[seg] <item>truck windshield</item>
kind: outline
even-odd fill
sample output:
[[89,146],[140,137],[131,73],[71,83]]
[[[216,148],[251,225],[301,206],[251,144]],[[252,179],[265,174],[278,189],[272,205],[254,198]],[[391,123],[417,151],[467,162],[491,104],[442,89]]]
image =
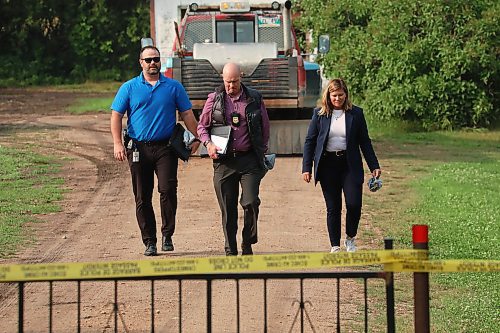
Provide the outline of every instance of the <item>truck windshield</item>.
[[254,34],[254,21],[216,21],[217,41],[219,43],[241,43],[250,42],[250,43],[255,41]]

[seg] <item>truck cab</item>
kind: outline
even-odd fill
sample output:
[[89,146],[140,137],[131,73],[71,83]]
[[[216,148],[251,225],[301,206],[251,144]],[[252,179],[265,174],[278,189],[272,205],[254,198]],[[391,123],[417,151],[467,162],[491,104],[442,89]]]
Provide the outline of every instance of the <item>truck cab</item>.
[[[196,116],[200,114],[208,95],[223,83],[221,74],[224,64],[231,62],[238,63],[242,69],[242,81],[245,85],[257,89],[262,95],[271,120],[269,151],[283,155],[301,155],[309,121],[320,96],[322,80],[319,67],[316,63],[304,61],[292,23],[293,18],[291,12],[292,4],[290,0],[271,1],[267,0],[226,1],[214,0],[151,0],[151,33],[157,44],[149,37],[149,45],[155,45],[162,51],[162,70],[166,76],[180,81],[186,89],[193,105],[193,110]],[[321,53],[328,53],[329,39],[325,39],[322,48],[321,39],[317,49]]]
[[[309,118],[318,97],[318,89],[307,89],[306,69],[291,21],[291,2],[265,1],[261,3],[238,1],[223,1],[216,5],[204,5],[193,3],[189,5],[179,26],[175,25],[177,37],[173,46],[174,56],[167,61],[165,71],[166,75],[179,81],[184,85],[193,103],[193,110],[199,114],[209,93],[222,83],[221,73],[225,62],[236,62],[241,66],[243,83],[261,92],[269,112],[271,119],[302,119]],[[313,80],[314,84],[319,84],[319,80]],[[314,91],[313,97],[307,95]]]

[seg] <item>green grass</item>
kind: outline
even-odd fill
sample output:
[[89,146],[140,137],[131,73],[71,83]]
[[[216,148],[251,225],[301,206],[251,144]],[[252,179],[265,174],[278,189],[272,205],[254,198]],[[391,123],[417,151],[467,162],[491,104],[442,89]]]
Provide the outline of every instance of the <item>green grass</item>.
[[69,91],[89,93],[116,93],[116,92],[123,82],[110,81],[96,82],[89,81],[82,84],[65,85],[55,86],[50,87],[56,90],[65,91]]
[[76,100],[74,104],[68,107],[68,112],[75,114],[80,114],[88,112],[109,112],[110,108],[113,98],[84,98]]
[[[500,249],[499,236],[500,206],[500,132],[480,130],[426,133],[422,132],[405,133],[404,126],[384,126],[380,124],[370,125],[371,133],[383,170],[384,188],[375,195],[366,195],[364,211],[372,212],[373,223],[380,227],[384,235],[395,238],[395,248],[411,248],[411,224],[429,224],[430,253],[432,259],[499,259]],[[496,332],[500,324],[500,296],[499,292],[500,276],[496,273],[430,273],[431,319],[431,332]],[[412,274],[398,272],[395,276],[397,332],[413,332],[413,289]]]
[[0,146],[0,182],[0,258],[14,254],[18,248],[19,243],[30,239],[31,233],[25,229],[33,222],[38,222],[33,215],[59,211],[60,209],[56,202],[62,198],[62,180],[56,176],[60,166],[54,162],[51,158],[33,153],[33,146],[20,149],[16,149]]
[[[430,240],[431,258],[438,259],[497,259],[500,252],[500,231],[498,223],[500,219],[500,197],[498,161],[470,163],[459,162],[443,164],[436,167],[430,176],[424,178],[415,185],[422,199],[412,212],[427,221],[430,231]],[[431,310],[433,321],[444,324],[439,331],[466,332],[494,332],[500,325],[499,311],[500,305],[500,275],[492,273],[431,274],[431,283],[434,294]],[[460,312],[460,316],[451,320],[451,316]]]
[[39,91],[55,92],[60,91],[66,91],[80,93],[115,93],[123,82],[108,81],[96,82],[89,81],[82,84],[50,85],[52,86],[28,86],[24,89]]
[[65,92],[63,91],[80,93],[105,94],[113,97],[94,97],[88,98],[88,97],[76,99],[73,104],[68,107],[67,111],[73,114],[81,114],[91,112],[109,112],[115,94],[122,83],[118,82],[90,82],[90,81],[83,84],[61,85],[38,87],[29,87],[26,89],[37,90],[41,90],[49,92]]
[[[59,91],[81,92],[88,93],[109,93],[109,95],[114,95],[121,84],[117,82],[86,82],[85,84],[52,86],[43,88],[44,90]],[[74,103],[67,108],[67,111],[73,114],[81,114],[91,112],[109,112],[114,97],[93,97],[89,98],[77,98]]]
[[499,183],[500,177],[499,164],[494,162],[472,163],[457,162],[439,165],[433,170],[432,175],[424,178],[416,184],[416,189],[423,199],[413,212],[428,221],[429,227],[432,231],[431,245],[433,258],[442,259],[496,259],[500,251],[500,231],[498,223],[500,219],[500,212],[499,208],[500,198]]

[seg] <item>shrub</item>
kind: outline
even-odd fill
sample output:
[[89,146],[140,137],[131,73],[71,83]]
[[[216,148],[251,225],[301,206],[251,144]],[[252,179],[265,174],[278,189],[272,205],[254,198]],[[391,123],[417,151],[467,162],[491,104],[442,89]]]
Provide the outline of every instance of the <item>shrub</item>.
[[406,120],[417,120],[428,130],[488,126],[499,117],[499,59],[500,52],[497,37],[500,32],[500,2],[490,0],[475,1],[457,0],[443,1],[423,0],[418,2],[407,0],[342,0],[330,1],[300,0],[299,5],[303,12],[299,24],[321,34],[327,33],[331,36],[332,46],[330,53],[320,59],[328,77],[341,77],[346,78],[356,102],[366,107],[367,111],[382,119],[396,118]]

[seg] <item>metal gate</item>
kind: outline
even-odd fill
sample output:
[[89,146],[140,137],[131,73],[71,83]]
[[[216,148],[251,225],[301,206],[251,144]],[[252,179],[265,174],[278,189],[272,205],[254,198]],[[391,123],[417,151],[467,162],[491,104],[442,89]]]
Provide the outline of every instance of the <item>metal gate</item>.
[[[382,331],[395,332],[393,272],[380,271],[328,271],[317,272],[231,273],[197,274],[91,279],[55,280],[48,279],[34,282],[17,282],[18,304],[17,331],[22,332],[34,330],[51,332],[62,331],[83,332],[87,331],[114,332],[176,332],[238,332],[243,331],[262,332],[311,332],[374,331],[373,324],[377,325],[376,331]],[[88,315],[84,307],[98,307],[87,300],[100,294],[106,294],[100,321]],[[189,308],[189,283],[197,283],[195,295],[197,306],[204,304],[203,309],[193,310]],[[71,288],[74,298],[69,300],[59,299],[54,291],[61,284],[65,284],[64,288]],[[120,293],[120,287],[127,283],[141,283],[140,292]],[[132,329],[127,321],[130,313],[137,317],[142,314],[140,328]],[[283,302],[277,306],[277,301],[286,301],[287,313],[280,318],[275,312],[283,307]],[[373,283],[378,285],[375,299],[370,299],[367,292]],[[345,306],[355,311],[356,323],[346,316]],[[258,297],[261,302],[253,302],[251,309],[245,304],[248,297]],[[319,328],[318,311],[324,312],[323,326]],[[31,304],[30,298],[36,292],[39,304]],[[385,239],[385,249],[392,249],[392,240]],[[167,327],[165,323],[165,314],[174,316]],[[61,323],[59,317],[60,312],[66,312],[65,322]],[[348,284],[353,284],[347,296],[344,291]],[[319,289],[323,300],[315,299],[312,294],[318,295]],[[163,283],[170,283],[170,289],[166,292]],[[194,318],[197,326],[186,325]],[[74,320],[67,321],[70,312]],[[282,293],[276,298],[276,289]],[[358,296],[353,297],[353,289]],[[329,290],[323,292],[320,288]]]

